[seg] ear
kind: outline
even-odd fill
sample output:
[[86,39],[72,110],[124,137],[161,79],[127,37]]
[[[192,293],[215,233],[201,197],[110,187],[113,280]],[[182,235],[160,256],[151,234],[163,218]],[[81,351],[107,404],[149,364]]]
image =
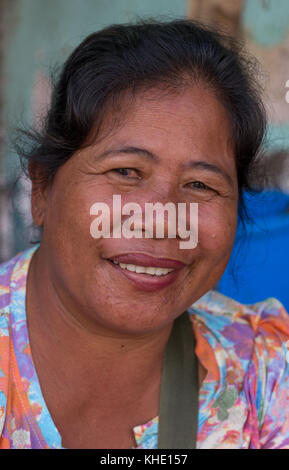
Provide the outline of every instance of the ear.
[[47,178],[45,177],[45,173],[42,167],[38,164],[31,162],[28,166],[29,175],[31,180],[32,185],[31,196],[31,211],[33,220],[36,225],[41,227],[43,225],[46,205],[47,202],[48,186]]

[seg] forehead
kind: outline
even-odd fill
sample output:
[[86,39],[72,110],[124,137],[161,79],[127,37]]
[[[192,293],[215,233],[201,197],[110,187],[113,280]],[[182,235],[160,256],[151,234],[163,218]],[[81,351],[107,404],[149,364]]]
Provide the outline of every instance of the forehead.
[[109,132],[110,118],[107,119],[108,131],[103,133],[104,138],[100,138],[100,150],[105,150],[111,146],[123,146],[127,145],[144,148],[158,155],[166,157],[168,163],[170,158],[174,161],[201,157],[216,164],[221,160],[223,165],[227,167],[235,167],[234,155],[231,134],[229,116],[223,105],[211,90],[204,86],[198,85],[191,86],[171,93],[165,93],[155,89],[137,93],[132,100],[128,95],[121,101],[116,118],[117,124],[113,130]]

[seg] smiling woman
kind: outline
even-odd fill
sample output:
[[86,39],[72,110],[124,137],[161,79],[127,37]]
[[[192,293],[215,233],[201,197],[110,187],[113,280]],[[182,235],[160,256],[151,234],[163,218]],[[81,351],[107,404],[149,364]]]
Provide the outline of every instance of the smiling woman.
[[[242,206],[242,191],[250,187],[250,174],[263,141],[266,119],[256,83],[254,65],[230,39],[195,22],[181,20],[159,23],[154,21],[112,26],[88,36],[69,57],[55,86],[50,110],[42,133],[26,133],[31,145],[28,151],[19,150],[32,181],[32,213],[35,224],[42,228],[41,242],[0,266],[0,411],[0,447],[7,448],[265,448],[289,447],[289,428],[285,412],[289,394],[285,344],[289,337],[289,321],[282,305],[275,298],[247,307],[212,291],[225,270],[234,242],[238,211]],[[191,203],[198,204],[198,243],[194,249],[181,249],[178,234],[174,237],[91,237],[92,205],[100,202],[112,209],[114,195],[120,195],[124,204],[136,204],[143,210],[146,203],[183,204],[188,213]],[[130,214],[122,214],[120,222],[125,222]],[[154,229],[159,224],[158,218],[153,218]]]

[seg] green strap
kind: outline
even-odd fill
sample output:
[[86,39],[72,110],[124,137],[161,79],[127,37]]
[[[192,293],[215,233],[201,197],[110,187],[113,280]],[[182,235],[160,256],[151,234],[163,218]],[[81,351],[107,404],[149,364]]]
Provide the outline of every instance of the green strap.
[[198,421],[198,364],[195,352],[195,340],[192,326],[187,310],[182,315],[175,320],[165,351],[160,392],[159,424],[158,437],[158,449],[191,449],[196,448]]

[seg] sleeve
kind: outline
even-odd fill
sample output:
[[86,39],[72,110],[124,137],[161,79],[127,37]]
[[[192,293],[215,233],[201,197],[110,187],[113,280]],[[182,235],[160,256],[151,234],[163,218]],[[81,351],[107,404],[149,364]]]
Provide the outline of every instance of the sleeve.
[[255,338],[252,359],[245,380],[245,387],[249,402],[254,410],[251,415],[256,424],[252,440],[252,448],[267,449],[289,449],[289,316],[285,309],[279,301],[272,298],[252,306],[256,316],[254,320]]

